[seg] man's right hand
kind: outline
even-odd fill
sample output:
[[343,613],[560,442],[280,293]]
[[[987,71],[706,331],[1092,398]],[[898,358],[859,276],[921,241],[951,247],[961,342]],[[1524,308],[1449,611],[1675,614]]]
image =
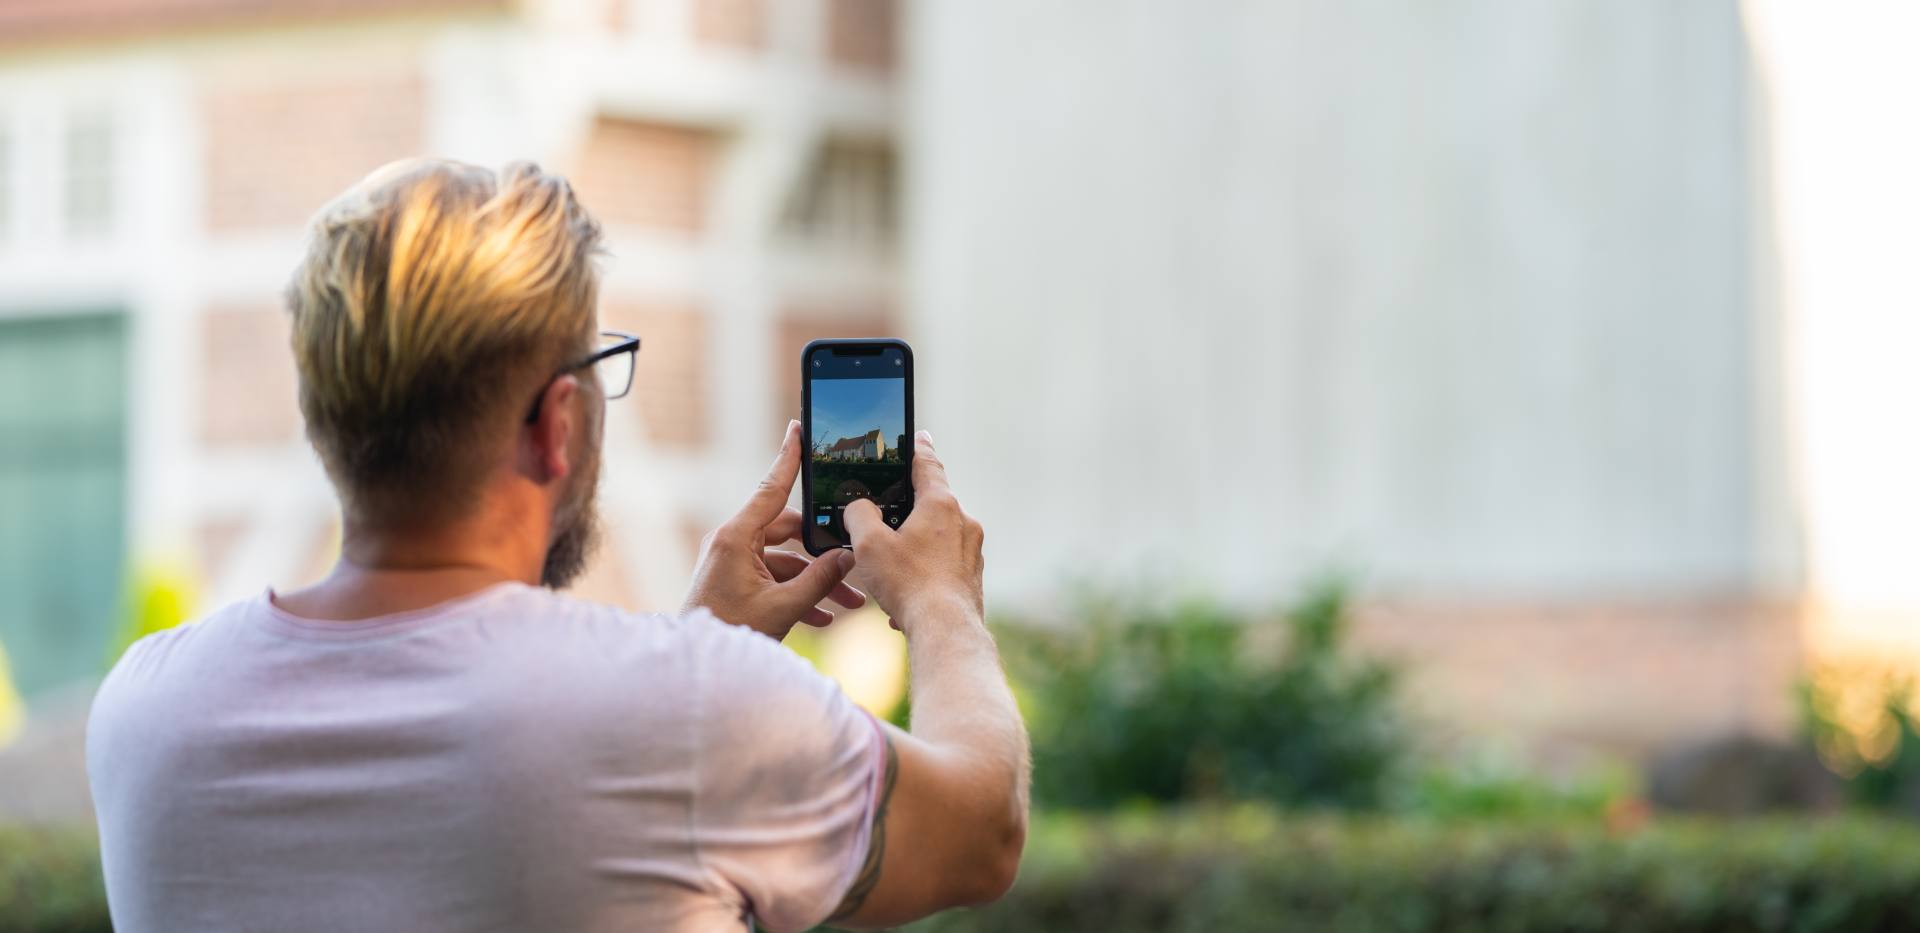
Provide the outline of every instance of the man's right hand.
[[853,544],[858,571],[865,588],[905,632],[928,610],[943,605],[965,607],[977,620],[982,612],[982,525],[965,513],[949,487],[946,472],[933,447],[929,432],[916,433],[912,465],[914,504],[909,518],[897,531],[886,526],[877,507],[870,500],[857,500],[845,508],[844,522]]
[[816,605],[827,597],[849,609],[865,605],[865,596],[843,582],[852,557],[836,551],[811,562],[801,555],[769,547],[800,536],[803,518],[798,511],[785,507],[801,463],[799,422],[789,421],[780,451],[768,473],[740,511],[704,540],[683,611],[704,607],[725,622],[746,626],[781,641],[798,621],[821,627],[834,621],[833,613]]
[[851,502],[843,516],[857,557],[854,572],[907,636],[912,722],[910,733],[881,724],[888,751],[865,861],[830,924],[841,927],[893,927],[946,907],[979,904],[1000,897],[1015,880],[1026,836],[1030,766],[1026,733],[982,614],[982,525],[964,513],[951,491],[929,434],[917,434],[912,466],[915,500],[912,514],[897,531],[887,526],[872,502]]

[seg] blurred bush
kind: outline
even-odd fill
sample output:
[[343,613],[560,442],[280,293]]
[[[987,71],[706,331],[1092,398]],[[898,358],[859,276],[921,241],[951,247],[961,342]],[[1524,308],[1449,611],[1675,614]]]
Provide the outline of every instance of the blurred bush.
[[13,683],[8,658],[3,645],[0,645],[0,748],[5,748],[17,737],[24,727],[25,715],[24,702]]
[[147,635],[183,624],[191,617],[197,597],[193,574],[180,566],[161,562],[149,562],[138,567],[132,574],[126,586],[121,622],[107,662],[109,667],[135,642]]
[[1920,828],[1858,820],[1797,822],[1779,820],[1658,822],[1639,832],[1617,836],[1596,825],[1531,822],[1468,823],[1361,817],[1286,817],[1262,806],[1230,809],[1138,811],[1108,816],[1054,813],[1036,819],[1020,881],[1005,899],[985,909],[947,913],[911,927],[919,931],[1273,931],[1681,931],[1720,930],[1867,931],[1920,929]]
[[1500,767],[1483,762],[1471,762],[1424,771],[1414,784],[1407,810],[1411,815],[1446,820],[1480,819],[1577,820],[1599,821],[1614,818],[1621,807],[1635,802],[1633,777],[1627,770],[1596,769],[1562,781],[1549,780],[1512,766]]
[[17,828],[0,827],[0,933],[25,933],[31,931],[78,933],[111,931],[95,837],[91,828],[71,829]]
[[1910,675],[1886,672],[1876,676],[1855,670],[1830,668],[1817,671],[1802,687],[1800,695],[1803,732],[1820,758],[1843,782],[1849,803],[1873,809],[1895,810],[1920,818],[1920,730],[1915,729],[1915,685]]
[[[1920,929],[1920,828],[1904,822],[1833,820],[1664,821],[1622,836],[1589,822],[1509,821],[1471,823],[1358,816],[1289,817],[1261,804],[1222,808],[1170,808],[1110,814],[1041,813],[1034,822],[1020,880],[1005,899],[987,908],[944,914],[910,927],[920,931],[1271,931],[1673,931],[1718,930],[1867,931]],[[90,832],[0,829],[0,933],[110,931],[93,837]]]
[[1319,587],[1275,627],[1202,601],[1166,607],[1120,597],[1085,598],[1070,623],[999,626],[1000,643],[1032,734],[1036,805],[1075,808],[1099,808],[1145,802],[1255,800],[1291,807],[1373,808],[1387,804],[1406,759],[1407,737],[1394,708],[1394,672],[1380,663],[1352,657],[1345,644],[1346,604],[1343,589],[1330,585]]

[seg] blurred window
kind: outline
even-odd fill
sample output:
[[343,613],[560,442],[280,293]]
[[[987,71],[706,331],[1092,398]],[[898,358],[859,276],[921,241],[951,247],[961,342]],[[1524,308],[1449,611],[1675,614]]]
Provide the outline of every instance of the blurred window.
[[860,69],[886,71],[894,67],[896,56],[896,36],[899,13],[897,0],[830,0],[827,11],[827,50],[829,58],[834,64]]
[[124,321],[121,315],[87,314],[0,321],[0,450],[0,644],[4,644],[19,689],[31,703],[37,693],[100,676],[117,626],[123,558],[126,406],[126,354]]
[[75,114],[68,127],[66,139],[66,178],[65,207],[68,232],[80,236],[97,236],[109,232],[112,226],[115,190],[113,169],[114,159],[113,125],[109,114],[102,111],[86,111]]
[[719,136],[711,131],[683,125],[602,117],[595,120],[580,157],[574,181],[581,200],[602,222],[699,233],[707,221]]
[[782,221],[782,232],[801,239],[881,248],[892,243],[896,227],[897,181],[896,161],[891,147],[884,143],[832,140],[818,149],[786,207]]

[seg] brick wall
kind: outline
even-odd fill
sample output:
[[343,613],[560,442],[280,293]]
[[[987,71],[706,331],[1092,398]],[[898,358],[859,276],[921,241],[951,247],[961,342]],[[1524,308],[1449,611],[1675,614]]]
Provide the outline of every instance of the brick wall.
[[632,609],[671,608],[676,606],[680,594],[652,599],[642,592],[628,576],[625,569],[625,555],[619,534],[603,534],[595,551],[591,554],[580,576],[568,590],[569,594],[580,599]]
[[708,316],[692,305],[609,300],[601,312],[604,327],[636,334],[642,338],[642,349],[636,360],[633,388],[628,397],[614,402],[610,417],[638,418],[650,443],[668,448],[688,450],[704,448],[710,438],[712,366],[709,357],[710,322]]
[[601,118],[594,123],[572,176],[582,202],[603,223],[674,229],[698,234],[704,227],[717,143],[716,134],[699,129],[665,124]]
[[148,38],[157,33],[239,27],[262,24],[282,25],[290,21],[333,19],[344,16],[450,12],[509,8],[512,0],[8,0],[0,5],[0,47],[59,41],[84,41],[133,36]]
[[213,309],[204,312],[200,320],[204,356],[199,405],[199,435],[204,444],[216,447],[284,444],[299,438],[302,424],[297,401],[297,376],[289,347],[290,323],[285,314],[269,306]]
[[829,0],[827,8],[827,48],[829,60],[836,65],[857,69],[888,72],[894,68],[896,60],[897,22],[898,5],[896,0]]
[[1456,738],[1502,740],[1551,762],[1597,751],[1639,756],[1677,742],[1739,731],[1784,736],[1794,726],[1793,686],[1806,665],[1799,610],[1794,604],[1733,600],[1632,604],[1596,603],[1534,606],[1385,603],[1361,607],[1355,627],[1356,642],[1365,650],[1402,661],[1409,704],[1440,744]]
[[214,231],[301,224],[327,201],[378,166],[398,158],[420,154],[423,144],[424,85],[421,75],[409,66],[383,70],[357,67],[322,76],[223,78],[205,91],[207,223]]
[[702,44],[747,49],[758,49],[765,45],[766,12],[764,0],[696,0],[693,10],[692,32],[696,41]]
[[602,0],[601,19],[607,29],[616,33],[628,31],[634,26],[631,4],[631,0]]

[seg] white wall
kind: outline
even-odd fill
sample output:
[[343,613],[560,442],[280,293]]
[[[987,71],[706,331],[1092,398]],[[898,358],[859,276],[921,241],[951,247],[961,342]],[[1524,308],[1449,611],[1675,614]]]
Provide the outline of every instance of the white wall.
[[1596,0],[1510,3],[1093,0],[928,2],[911,6],[907,91],[910,284],[921,424],[934,431],[962,499],[987,525],[993,590],[1000,599],[1042,596],[1070,577],[1152,572],[1251,598],[1283,594],[1303,575],[1343,566],[1381,588],[1456,597],[1653,598],[1774,589],[1794,584],[1796,557],[1779,434],[1776,330],[1756,246],[1763,234],[1745,41],[1735,3]]

